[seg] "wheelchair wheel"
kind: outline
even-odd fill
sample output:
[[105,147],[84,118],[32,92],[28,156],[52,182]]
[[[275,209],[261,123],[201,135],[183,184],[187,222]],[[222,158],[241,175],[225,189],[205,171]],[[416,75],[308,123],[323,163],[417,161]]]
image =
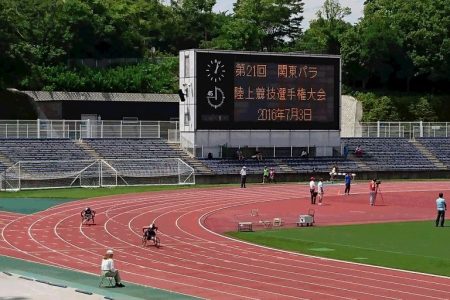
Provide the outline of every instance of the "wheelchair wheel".
[[155,247],[159,248],[160,246],[160,241],[159,237],[156,236],[153,240],[153,242],[155,246]]

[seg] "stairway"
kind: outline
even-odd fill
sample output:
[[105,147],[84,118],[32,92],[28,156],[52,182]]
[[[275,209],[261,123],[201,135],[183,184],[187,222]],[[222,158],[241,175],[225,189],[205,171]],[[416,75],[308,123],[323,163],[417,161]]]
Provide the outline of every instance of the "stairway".
[[294,170],[288,165],[282,162],[282,160],[274,160],[274,163],[281,169],[281,173],[292,173],[290,174],[298,173]]
[[448,169],[446,165],[445,165],[431,152],[417,140],[410,140],[409,142],[414,145],[415,148],[420,151],[422,155],[434,164],[435,167],[440,170],[446,170]]
[[7,168],[12,167],[10,166],[14,165],[14,162],[12,161],[6,156],[1,153],[0,154],[0,162]]
[[357,157],[357,156],[353,154],[349,154],[350,159],[354,161],[357,165],[358,166],[358,170],[361,171],[365,172],[372,171],[370,167],[365,163],[361,157]]
[[208,167],[199,160],[193,157],[185,150],[178,146],[178,144],[171,143],[167,143],[172,149],[176,151],[177,155],[185,162],[190,166],[198,173],[204,175],[211,175],[215,173]]
[[79,140],[75,141],[76,146],[77,145],[86,153],[93,159],[98,160],[103,159],[91,146],[81,140]]

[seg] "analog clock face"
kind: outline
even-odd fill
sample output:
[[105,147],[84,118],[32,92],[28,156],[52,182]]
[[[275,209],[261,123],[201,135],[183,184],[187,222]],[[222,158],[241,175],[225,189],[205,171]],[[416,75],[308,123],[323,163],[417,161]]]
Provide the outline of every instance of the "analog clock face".
[[224,77],[225,72],[225,68],[224,64],[220,61],[216,59],[210,61],[207,65],[207,66],[206,70],[208,78],[213,82],[220,82]]
[[220,88],[216,87],[215,86],[214,91],[212,90],[208,91],[207,96],[207,100],[210,106],[216,109],[217,109],[223,105],[225,98],[224,92]]

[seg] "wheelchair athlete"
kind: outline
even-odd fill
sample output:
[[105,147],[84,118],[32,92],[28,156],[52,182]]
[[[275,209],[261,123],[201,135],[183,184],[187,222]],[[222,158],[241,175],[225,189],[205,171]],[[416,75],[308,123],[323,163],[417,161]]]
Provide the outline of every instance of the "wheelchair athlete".
[[154,240],[156,236],[156,232],[158,229],[158,227],[153,223],[145,230],[144,235],[145,236],[147,240]]
[[158,232],[158,227],[153,223],[148,227],[143,227],[143,231],[142,244],[144,247],[147,246],[147,242],[149,241],[153,241],[153,243],[158,249],[160,246],[160,241],[158,237],[156,235],[157,230]]
[[92,224],[94,224],[95,211],[93,210],[89,207],[87,207],[81,212],[82,224],[86,224],[90,221],[92,221]]

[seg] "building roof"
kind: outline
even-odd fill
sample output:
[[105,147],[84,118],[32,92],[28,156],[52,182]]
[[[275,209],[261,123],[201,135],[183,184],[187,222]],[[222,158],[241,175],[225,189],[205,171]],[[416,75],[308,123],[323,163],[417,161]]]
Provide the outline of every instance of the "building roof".
[[54,101],[94,101],[107,102],[111,101],[116,102],[152,102],[157,103],[161,102],[168,103],[178,103],[180,100],[178,94],[161,94],[139,93],[114,93],[92,92],[68,92],[56,91],[52,92],[40,91],[22,91],[37,102]]

